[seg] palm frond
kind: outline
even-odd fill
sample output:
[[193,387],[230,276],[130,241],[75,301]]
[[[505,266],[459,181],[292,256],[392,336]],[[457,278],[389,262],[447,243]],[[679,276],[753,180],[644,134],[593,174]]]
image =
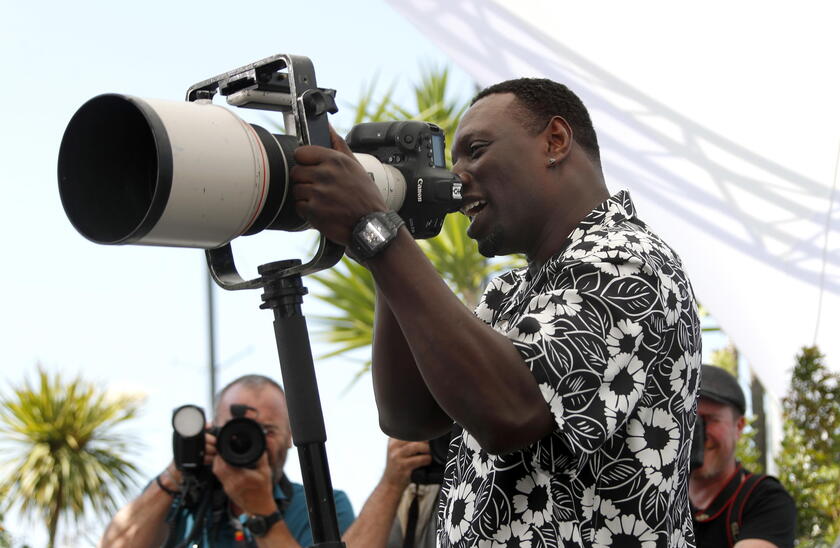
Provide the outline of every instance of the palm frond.
[[119,499],[137,484],[138,467],[124,458],[139,446],[133,437],[114,431],[120,425],[136,416],[142,399],[131,396],[112,397],[97,387],[78,378],[65,382],[59,373],[51,376],[39,368],[37,385],[26,381],[9,395],[0,399],[0,434],[4,438],[3,458],[0,462],[4,475],[0,480],[0,491],[7,494],[0,506],[5,511],[15,507],[23,514],[37,514],[48,524],[51,546],[55,533],[50,524],[58,523],[58,518],[71,519],[77,523],[84,517],[86,508],[107,515],[116,511]]

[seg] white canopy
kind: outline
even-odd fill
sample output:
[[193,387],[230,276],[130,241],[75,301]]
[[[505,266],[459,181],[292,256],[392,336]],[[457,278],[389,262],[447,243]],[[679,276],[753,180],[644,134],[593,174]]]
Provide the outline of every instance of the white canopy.
[[817,343],[834,369],[840,368],[840,196],[836,189],[840,132],[839,9],[835,3],[702,2],[691,5],[663,1],[614,3],[519,0],[391,0],[391,4],[437,44],[482,86],[519,76],[543,76],[562,82],[579,94],[590,110],[598,133],[607,183],[612,191],[629,188],[643,220],[668,240],[683,258],[699,298],[738,347],[771,394],[784,395],[797,351],[803,346]]

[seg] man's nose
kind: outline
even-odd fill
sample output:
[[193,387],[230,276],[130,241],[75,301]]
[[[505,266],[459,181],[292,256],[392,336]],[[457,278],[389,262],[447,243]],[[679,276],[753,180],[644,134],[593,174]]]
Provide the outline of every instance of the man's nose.
[[469,185],[472,181],[471,175],[465,170],[461,168],[456,164],[451,169],[452,173],[458,177],[463,185]]

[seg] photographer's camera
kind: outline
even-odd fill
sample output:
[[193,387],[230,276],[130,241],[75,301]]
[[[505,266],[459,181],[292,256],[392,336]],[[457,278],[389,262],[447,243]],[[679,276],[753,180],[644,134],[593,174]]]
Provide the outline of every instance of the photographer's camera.
[[253,468],[266,449],[266,437],[262,426],[256,421],[245,416],[250,407],[242,405],[234,404],[231,408],[232,419],[223,425],[205,429],[205,415],[200,407],[193,405],[185,405],[178,408],[173,412],[173,454],[176,467],[183,472],[199,473],[204,465],[205,447],[206,441],[205,436],[208,432],[216,437],[216,446],[219,456],[232,466]]

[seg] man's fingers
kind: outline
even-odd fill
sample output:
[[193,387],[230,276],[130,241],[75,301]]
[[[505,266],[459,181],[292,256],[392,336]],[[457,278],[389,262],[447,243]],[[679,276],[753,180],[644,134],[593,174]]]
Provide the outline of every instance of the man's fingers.
[[403,455],[426,454],[430,452],[429,446],[427,442],[400,442],[392,444],[391,451],[394,454]]
[[417,455],[404,459],[403,464],[404,462],[405,466],[413,470],[414,469],[419,467],[428,465],[432,463],[432,459],[431,455],[426,454],[424,455]]
[[333,149],[314,145],[306,145],[298,147],[294,152],[294,157],[298,165],[316,165],[325,163],[330,161],[341,162],[345,162],[351,158],[355,163],[355,158],[350,151],[346,144],[342,140],[344,150]]
[[213,458],[212,465],[212,471],[215,476],[221,480],[227,470],[227,463],[220,457],[217,456]]
[[331,125],[329,125],[329,130],[332,148],[336,150],[351,156],[354,155],[344,139],[340,136],[337,133]]

